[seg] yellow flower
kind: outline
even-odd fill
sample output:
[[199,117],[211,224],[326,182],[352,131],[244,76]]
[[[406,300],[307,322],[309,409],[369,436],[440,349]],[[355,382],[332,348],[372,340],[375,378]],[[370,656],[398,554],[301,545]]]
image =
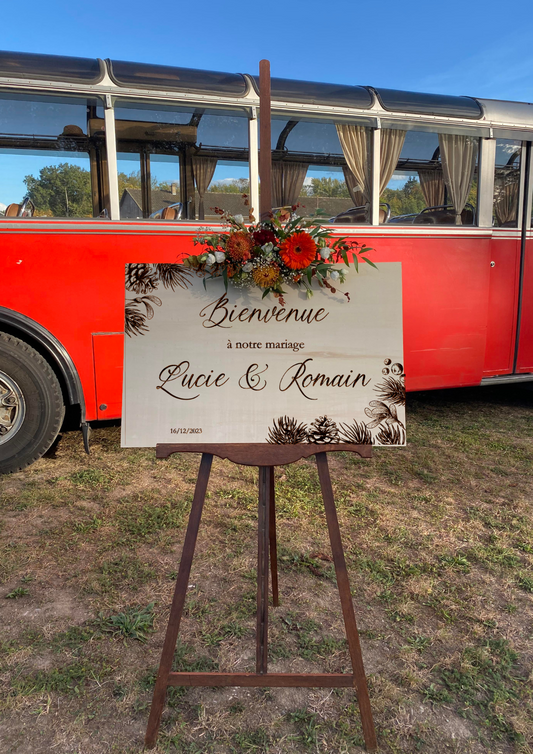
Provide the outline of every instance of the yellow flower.
[[278,281],[280,274],[279,266],[273,263],[271,264],[261,264],[255,267],[252,273],[252,278],[257,285],[262,288],[270,288]]

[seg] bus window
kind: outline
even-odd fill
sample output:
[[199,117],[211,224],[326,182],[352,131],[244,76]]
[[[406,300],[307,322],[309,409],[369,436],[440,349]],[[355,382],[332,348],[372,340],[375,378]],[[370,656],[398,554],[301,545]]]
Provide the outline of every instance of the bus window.
[[496,144],[496,158],[494,188],[493,222],[496,227],[517,227],[520,177],[520,161],[522,141],[497,139]]
[[[370,220],[370,148],[371,142],[369,129],[359,125],[341,126],[332,122],[302,119],[301,115],[278,115],[272,117],[272,202],[274,207],[287,207],[298,204],[298,213],[306,217],[316,215],[324,222],[368,224]],[[358,149],[353,149],[351,142],[353,131],[356,135]]]
[[[404,225],[464,225],[471,226],[476,224],[478,138],[470,136],[410,130],[404,131],[384,128],[381,133],[381,177],[382,181],[381,200],[390,207],[389,223]],[[397,166],[389,173],[392,163]]]
[[120,208],[120,219],[143,218],[154,220],[192,220],[220,222],[214,207],[236,214],[248,214],[242,195],[249,192],[248,129],[248,118],[242,111],[216,110],[190,105],[182,107],[123,101],[116,103],[115,112]]
[[4,206],[4,213],[11,217],[21,216],[90,218],[99,215],[106,206],[105,145],[103,134],[89,138],[87,124],[90,113],[97,106],[94,99],[2,93],[0,97],[0,207]]

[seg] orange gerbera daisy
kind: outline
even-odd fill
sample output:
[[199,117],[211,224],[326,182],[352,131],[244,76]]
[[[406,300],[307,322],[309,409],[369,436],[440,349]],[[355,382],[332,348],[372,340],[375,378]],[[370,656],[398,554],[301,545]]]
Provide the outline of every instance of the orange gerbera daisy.
[[226,242],[226,252],[233,260],[245,263],[251,258],[251,250],[253,247],[253,240],[247,232],[243,231],[240,231],[230,234]]
[[304,231],[297,231],[284,241],[282,243],[280,247],[280,255],[285,265],[290,269],[299,270],[305,269],[316,257],[316,253],[317,247],[312,237]]

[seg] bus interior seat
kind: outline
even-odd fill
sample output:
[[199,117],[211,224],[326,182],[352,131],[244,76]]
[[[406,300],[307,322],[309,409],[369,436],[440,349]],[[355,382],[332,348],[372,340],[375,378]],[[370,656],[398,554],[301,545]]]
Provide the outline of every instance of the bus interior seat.
[[[414,218],[413,225],[455,225],[455,211],[452,205],[443,205],[425,208],[419,215]],[[471,204],[467,204],[461,213],[461,217],[462,225],[474,225],[474,209]]]
[[358,207],[354,207],[339,214],[330,220],[332,223],[351,224],[365,224],[367,221],[367,212],[365,206]]
[[150,219],[165,220],[183,220],[183,205],[180,201],[158,210],[154,212],[150,215]]
[[[331,223],[356,224],[367,224],[367,209],[364,205],[359,207],[355,207],[343,212],[331,219]],[[379,223],[384,224],[389,221],[391,212],[390,205],[382,202],[380,203],[379,216]]]
[[161,219],[166,220],[176,220],[178,216],[178,210],[173,207],[165,207],[161,212]]
[[7,206],[4,216],[7,217],[32,217],[35,211],[35,207],[33,203],[30,199],[26,198],[22,203],[12,203]]

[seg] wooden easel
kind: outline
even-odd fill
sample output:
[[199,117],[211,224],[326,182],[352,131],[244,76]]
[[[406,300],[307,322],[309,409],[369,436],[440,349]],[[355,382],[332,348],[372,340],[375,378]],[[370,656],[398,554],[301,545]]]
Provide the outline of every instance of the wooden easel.
[[[152,749],[156,743],[168,686],[196,686],[299,687],[356,687],[365,743],[367,751],[376,751],[377,743],[356,622],[328,466],[327,452],[342,451],[354,452],[365,458],[371,457],[372,446],[351,444],[331,445],[302,444],[288,445],[254,444],[159,444],[156,448],[157,458],[166,458],[175,453],[193,452],[202,454],[201,461],[160,662],[145,739],[145,746]],[[194,672],[172,672],[172,666],[198,532],[212,463],[213,455],[241,464],[259,467],[256,665],[256,673]],[[288,464],[315,454],[322,493],[353,674],[318,674],[268,673],[268,622],[269,562],[272,575],[273,606],[279,606],[278,588],[274,477],[274,466]]]

